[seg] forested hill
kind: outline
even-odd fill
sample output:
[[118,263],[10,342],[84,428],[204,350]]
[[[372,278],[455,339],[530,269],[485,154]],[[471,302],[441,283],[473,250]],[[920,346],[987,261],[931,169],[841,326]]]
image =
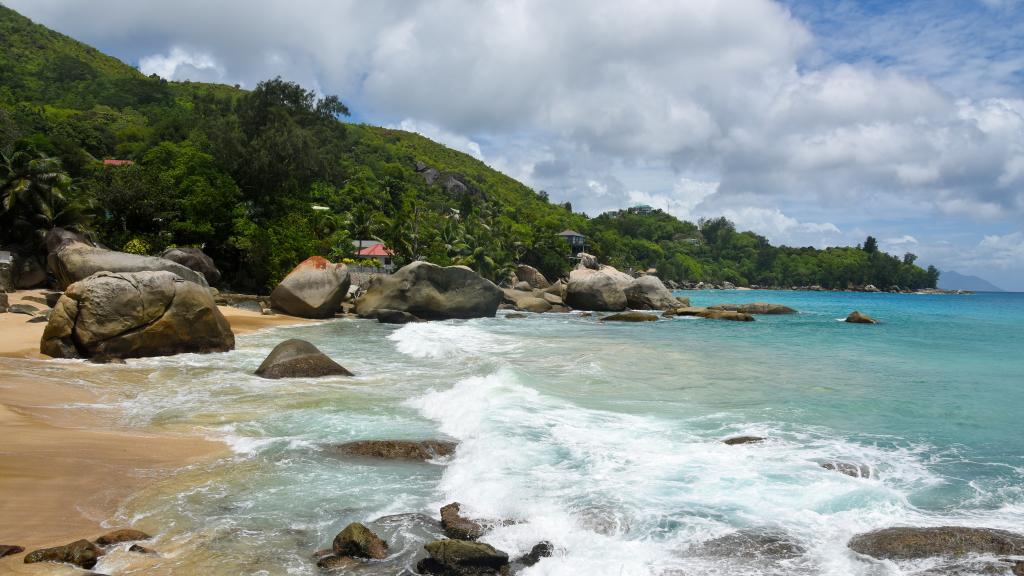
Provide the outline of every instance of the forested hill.
[[644,214],[621,211],[590,219],[465,155],[413,133],[343,122],[349,111],[338,97],[321,97],[281,78],[268,80],[250,91],[223,85],[168,81],[144,75],[128,65],[0,6],[0,205],[0,245],[27,253],[37,249],[42,234],[53,225],[84,228],[111,248],[155,254],[170,246],[201,245],[224,271],[226,282],[238,290],[264,290],[309,254],[319,254],[335,260],[351,257],[353,239],[380,239],[396,252],[399,262],[421,257],[440,264],[464,263],[493,279],[502,279],[515,262],[527,262],[553,277],[568,271],[567,246],[556,234],[570,228],[585,234],[589,251],[619,268],[657,269],[663,279],[787,286],[816,284],[839,288],[867,284],[916,288],[934,286],[938,272],[915,267],[912,254],[898,259],[879,252],[870,240],[864,247],[827,249],[774,247],[752,232],[738,232],[723,218],[692,224],[658,211]]

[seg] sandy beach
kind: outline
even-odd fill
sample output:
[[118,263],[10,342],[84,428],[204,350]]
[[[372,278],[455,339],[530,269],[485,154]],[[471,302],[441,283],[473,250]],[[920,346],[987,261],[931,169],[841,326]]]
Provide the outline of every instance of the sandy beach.
[[[29,323],[27,314],[0,313],[0,437],[5,438],[0,453],[0,544],[24,546],[27,552],[39,547],[64,544],[82,538],[93,538],[105,532],[100,523],[112,516],[121,502],[162,471],[172,470],[226,453],[224,444],[194,436],[133,428],[121,428],[96,411],[74,406],[95,403],[96,397],[84,389],[62,382],[63,376],[72,377],[77,370],[100,370],[104,367],[62,361],[53,378],[41,378],[18,373],[21,366],[50,361],[39,353],[39,341],[46,323]],[[298,318],[277,315],[270,316],[223,306],[221,311],[229,321],[236,336],[271,327],[309,322]],[[0,573],[53,573],[54,566],[23,565],[23,554],[0,559]],[[8,294],[11,305],[22,303],[45,307],[25,298],[41,295],[42,291],[24,291]]]

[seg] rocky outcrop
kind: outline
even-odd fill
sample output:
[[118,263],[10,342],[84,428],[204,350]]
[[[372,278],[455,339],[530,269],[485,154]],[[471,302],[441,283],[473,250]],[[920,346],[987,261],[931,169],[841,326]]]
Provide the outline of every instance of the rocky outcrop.
[[429,460],[453,454],[457,445],[453,442],[437,440],[411,441],[401,440],[363,440],[334,445],[324,446],[326,451],[346,456],[406,460]]
[[849,314],[845,320],[845,322],[849,323],[868,324],[877,324],[876,320],[870,317],[855,310]]
[[142,531],[131,529],[121,529],[110,532],[99,537],[93,542],[98,546],[104,547],[126,542],[141,541],[152,539],[150,535]]
[[91,569],[96,565],[98,558],[104,554],[102,550],[87,540],[82,539],[66,545],[36,550],[26,555],[24,560],[26,564],[42,562],[49,562],[73,564],[85,569]]
[[441,267],[427,262],[417,261],[404,267],[368,289],[364,295],[356,301],[356,313],[364,317],[371,316],[381,309],[400,310],[428,320],[463,318],[493,317],[504,296],[502,290],[470,269],[462,266]]
[[286,378],[313,378],[333,375],[352,376],[351,372],[324,354],[314,345],[306,341],[298,339],[289,339],[277,345],[262,363],[256,371],[257,376],[273,379]]
[[766,439],[762,437],[754,436],[736,436],[738,437],[733,437],[723,440],[723,443],[727,445],[740,445],[754,443],[760,443],[765,441]]
[[312,256],[296,266],[273,290],[270,297],[271,304],[274,309],[291,316],[316,319],[333,317],[349,290],[350,280],[348,269],[344,264],[334,264],[319,256]]
[[65,235],[57,234],[47,236],[47,246],[53,246],[48,256],[48,269],[55,277],[60,288],[64,289],[99,272],[122,273],[130,273],[164,271],[172,273],[183,279],[208,287],[208,283],[203,275],[175,262],[162,258],[125,253],[108,250],[80,241],[80,237],[65,231]]
[[518,282],[526,282],[532,289],[544,289],[549,287],[550,283],[542,273],[534,267],[525,264],[521,264],[516,267],[515,274]]
[[160,257],[180,264],[202,275],[210,285],[218,284],[221,278],[221,273],[212,259],[199,248],[183,247],[176,247],[165,250]]
[[430,557],[422,560],[417,564],[417,571],[422,574],[430,574],[450,576],[461,576],[498,574],[509,565],[509,558],[507,553],[500,551],[485,543],[450,539],[436,541],[429,543],[424,546]]
[[732,311],[755,315],[778,315],[797,314],[796,310],[783,305],[759,302],[744,304],[725,304],[710,306],[709,309],[716,310]]
[[632,277],[609,266],[604,266],[597,270],[587,267],[581,266],[571,272],[564,296],[564,300],[567,305],[575,309],[595,311],[611,311],[615,312],[625,310],[628,304],[625,290],[633,281]]
[[170,271],[119,273],[101,272],[69,286],[51,313],[41,341],[40,349],[43,354],[58,358],[97,357],[102,358],[125,358],[169,355],[188,352],[201,353],[229,351],[234,348],[234,336],[227,321],[217,308],[208,290],[197,283],[186,281]]
[[967,554],[1024,555],[1024,535],[1001,530],[953,526],[920,528],[908,527],[895,527],[878,530],[855,536],[848,542],[848,547],[858,553],[886,560],[904,560],[946,556],[962,556]]
[[482,525],[460,515],[460,504],[455,502],[440,508],[441,524],[446,534],[449,538],[461,540],[475,540],[483,534],[484,530]]
[[658,320],[658,316],[641,312],[633,311],[627,311],[604,317],[600,319],[603,322],[643,322],[656,321]]
[[680,303],[656,276],[648,275],[634,279],[625,289],[625,293],[628,307],[632,309],[647,310],[666,310],[679,307]]
[[505,302],[512,304],[513,308],[518,311],[541,313],[550,311],[555,304],[540,296],[543,292],[526,291],[515,289],[503,289]]
[[375,559],[383,559],[387,557],[388,544],[364,525],[358,522],[347,525],[334,539],[332,545],[333,552],[340,556]]

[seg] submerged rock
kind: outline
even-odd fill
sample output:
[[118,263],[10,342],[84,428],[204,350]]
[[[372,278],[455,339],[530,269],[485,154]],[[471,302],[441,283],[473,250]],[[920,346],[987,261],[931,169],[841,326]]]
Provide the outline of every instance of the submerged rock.
[[421,561],[417,564],[417,569],[420,573],[444,575],[474,575],[497,574],[504,568],[509,565],[509,558],[507,553],[500,551],[485,543],[450,539],[436,541],[429,543],[424,546],[430,557]]
[[142,531],[131,529],[118,529],[110,532],[101,536],[94,541],[96,545],[104,547],[126,542],[147,540],[152,539],[150,535]]
[[361,561],[349,556],[340,556],[331,554],[317,559],[317,566],[324,570],[330,571],[341,570],[358,567],[363,563]]
[[51,313],[40,344],[40,352],[55,358],[99,357],[126,358],[170,355],[189,352],[196,353],[222,352],[234,349],[234,335],[227,321],[218,309],[207,289],[193,282],[185,281],[170,271],[119,273],[100,272],[68,287]]
[[530,552],[516,559],[515,563],[527,567],[537,564],[542,558],[551,557],[554,551],[554,547],[551,542],[543,541],[533,546]]
[[846,317],[845,322],[849,323],[872,324],[877,324],[876,320],[870,317],[855,310]]
[[704,555],[751,559],[759,559],[764,558],[777,560],[797,558],[805,553],[805,549],[791,539],[784,533],[773,531],[740,530],[721,537],[710,540],[702,544],[699,548],[699,553]]
[[342,455],[386,459],[425,460],[448,456],[454,453],[457,444],[453,442],[437,440],[411,441],[401,440],[363,440],[334,445],[326,447],[328,451]]
[[351,283],[349,272],[345,264],[336,264],[318,256],[313,256],[298,264],[273,290],[270,297],[271,307],[291,316],[316,319],[333,317],[340,307],[341,302],[347,294]]
[[325,355],[314,345],[306,341],[298,339],[289,339],[277,345],[271,352],[256,371],[256,375],[272,379],[304,377],[308,378],[335,375],[352,376],[351,372]]
[[763,442],[767,439],[763,437],[753,436],[736,436],[738,437],[733,437],[723,440],[723,443],[730,445],[738,445]]
[[968,554],[1024,555],[1024,535],[1001,530],[967,527],[954,527],[947,526],[922,528],[908,527],[895,527],[878,530],[858,535],[849,541],[848,547],[856,552],[880,559],[895,560],[947,556],[960,556]]
[[821,467],[827,470],[835,471],[855,478],[872,478],[871,468],[867,465],[847,462],[829,461],[820,464]]
[[456,318],[464,319],[494,316],[503,298],[503,290],[467,267],[459,266],[442,267],[423,261],[416,261],[381,279],[379,283],[367,289],[366,293],[356,301],[356,312],[362,317],[367,317],[382,309],[400,310],[428,320]]
[[796,314],[797,310],[783,305],[759,302],[744,304],[725,304],[712,306],[708,309],[731,311],[757,315],[779,315]]
[[147,555],[157,555],[156,551],[150,548],[138,544],[134,544],[128,548],[129,553],[130,552]]
[[384,324],[404,324],[418,322],[422,322],[422,320],[414,315],[404,311],[385,309],[376,310],[376,317],[378,322]]
[[600,319],[603,322],[643,322],[656,321],[658,320],[658,316],[651,314],[633,311],[627,311],[604,317]]
[[361,523],[354,522],[345,527],[333,540],[332,548],[336,555],[375,559],[382,559],[387,557],[387,543]]
[[19,554],[24,551],[24,547],[15,545],[0,545],[0,559],[7,556]]
[[449,538],[465,540],[475,540],[483,534],[484,530],[480,524],[460,515],[460,504],[455,502],[440,508],[441,524],[446,534]]
[[104,554],[103,550],[87,540],[82,539],[66,545],[42,549],[34,551],[25,556],[24,563],[52,562],[72,564],[87,569],[91,569],[96,565],[98,558]]

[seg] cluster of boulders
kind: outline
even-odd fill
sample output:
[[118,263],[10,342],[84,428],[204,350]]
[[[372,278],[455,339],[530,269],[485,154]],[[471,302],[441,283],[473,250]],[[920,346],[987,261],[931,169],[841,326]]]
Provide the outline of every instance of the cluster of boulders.
[[655,276],[646,275],[635,278],[608,265],[600,265],[592,255],[581,253],[579,264],[570,274],[562,295],[564,301],[569,307],[582,310],[619,312],[627,309],[642,310],[666,310],[678,307],[685,304],[672,295],[671,291]]
[[401,542],[395,547],[364,524],[357,522],[350,523],[333,539],[331,548],[314,553],[318,567],[325,570],[352,569],[362,564],[377,561],[401,562],[414,566],[417,574],[441,576],[493,576],[513,574],[524,568],[532,566],[554,553],[554,546],[548,541],[539,542],[528,552],[513,560],[509,554],[477,540],[487,532],[487,523],[460,516],[460,503],[452,503],[441,508],[439,526],[435,519],[420,515],[400,515],[378,519],[370,524],[386,526],[398,523],[405,529],[394,534],[395,539],[407,539],[410,523],[418,524],[420,542]]
[[[119,529],[103,535],[93,541],[82,539],[65,545],[35,550],[25,555],[24,560],[25,564],[42,563],[54,563],[69,564],[88,570],[93,568],[101,557],[112,547],[126,543],[150,540],[151,536],[142,531],[131,529]],[[13,545],[0,545],[0,558],[19,554],[24,552],[24,547]],[[157,554],[154,550],[138,544],[134,544],[127,549],[131,552],[146,554]]]

